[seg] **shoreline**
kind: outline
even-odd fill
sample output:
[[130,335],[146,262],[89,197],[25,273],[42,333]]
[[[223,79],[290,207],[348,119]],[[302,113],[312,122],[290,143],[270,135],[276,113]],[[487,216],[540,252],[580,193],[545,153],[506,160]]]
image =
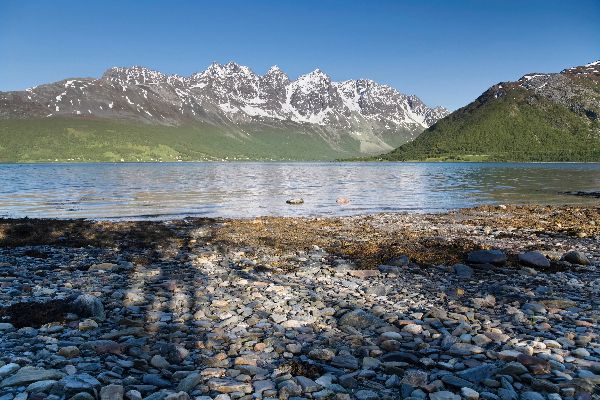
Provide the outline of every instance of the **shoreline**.
[[64,164],[68,165],[79,164],[153,164],[157,163],[164,164],[194,164],[235,163],[337,163],[341,164],[354,163],[361,163],[359,164],[370,163],[424,164],[428,163],[435,164],[457,164],[461,163],[470,164],[600,164],[600,161],[479,161],[457,160],[424,161],[414,160],[406,161],[398,160],[340,159],[307,160],[289,159],[273,160],[249,159],[247,160],[183,160],[177,161],[173,160],[165,161],[34,161],[28,162],[18,161],[14,162],[6,161],[0,161],[0,165],[57,165]]
[[28,399],[104,399],[117,398],[161,400],[302,399],[376,400],[406,398],[441,400],[541,400],[582,399],[597,395],[600,376],[600,206],[505,206],[469,208],[438,214],[401,213],[343,217],[268,217],[241,219],[191,218],[166,221],[107,221],[35,219],[0,219],[0,399],[29,394]]

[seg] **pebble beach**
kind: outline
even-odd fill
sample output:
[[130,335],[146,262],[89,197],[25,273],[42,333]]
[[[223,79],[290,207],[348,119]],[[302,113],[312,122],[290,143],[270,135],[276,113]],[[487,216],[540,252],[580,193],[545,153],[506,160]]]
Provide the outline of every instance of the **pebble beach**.
[[124,399],[135,400],[324,399],[547,400],[600,398],[600,206],[487,206],[437,214],[402,213],[330,218],[185,219],[169,221],[114,221],[19,219],[0,219],[0,400]]

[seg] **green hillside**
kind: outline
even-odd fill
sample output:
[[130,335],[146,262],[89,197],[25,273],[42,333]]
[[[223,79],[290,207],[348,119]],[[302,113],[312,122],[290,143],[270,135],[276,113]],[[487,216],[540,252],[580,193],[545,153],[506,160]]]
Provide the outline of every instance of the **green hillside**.
[[[510,87],[504,96],[494,96],[495,91],[491,89],[471,104],[454,112],[428,129],[413,142],[403,145],[391,152],[376,159],[404,161],[594,161],[600,161],[600,123],[596,112],[586,109],[582,110],[564,105],[520,87]],[[585,104],[597,104],[600,94],[596,85],[585,93],[599,94]]]
[[359,143],[349,138],[337,144],[335,149],[320,136],[286,130],[266,129],[254,130],[251,135],[232,134],[220,128],[209,125],[186,127],[169,127],[111,120],[75,118],[22,119],[0,120],[0,162],[99,161],[193,161],[231,159],[278,160],[325,160],[334,159],[344,154],[350,156],[359,154]]

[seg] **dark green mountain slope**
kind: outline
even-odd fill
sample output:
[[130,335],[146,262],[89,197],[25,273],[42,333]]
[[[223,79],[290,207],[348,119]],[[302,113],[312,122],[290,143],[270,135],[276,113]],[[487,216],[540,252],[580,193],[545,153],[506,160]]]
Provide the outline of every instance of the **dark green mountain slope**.
[[495,161],[600,161],[600,61],[583,66],[568,69],[556,74],[527,74],[516,82],[504,82],[490,88],[473,102],[440,120],[412,142],[402,146],[379,158],[384,160]]

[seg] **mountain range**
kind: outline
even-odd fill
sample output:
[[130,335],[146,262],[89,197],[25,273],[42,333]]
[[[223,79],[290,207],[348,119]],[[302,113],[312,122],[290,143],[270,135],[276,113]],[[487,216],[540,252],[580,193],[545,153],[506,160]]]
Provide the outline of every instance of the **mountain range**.
[[385,153],[400,145],[415,139],[422,131],[450,113],[442,107],[430,108],[417,97],[403,94],[394,88],[365,79],[336,82],[319,69],[292,80],[275,65],[263,75],[256,74],[247,67],[231,62],[223,65],[214,63],[205,70],[186,77],[166,74],[142,67],[110,68],[99,78],[72,78],[31,88],[23,91],[0,92],[0,161],[118,161],[252,159],[333,159]]
[[530,73],[513,82],[502,82],[492,86],[474,101],[436,122],[417,138],[393,151],[376,159],[388,160],[511,161],[591,161],[600,162],[600,60],[585,65],[565,69],[558,73]]

